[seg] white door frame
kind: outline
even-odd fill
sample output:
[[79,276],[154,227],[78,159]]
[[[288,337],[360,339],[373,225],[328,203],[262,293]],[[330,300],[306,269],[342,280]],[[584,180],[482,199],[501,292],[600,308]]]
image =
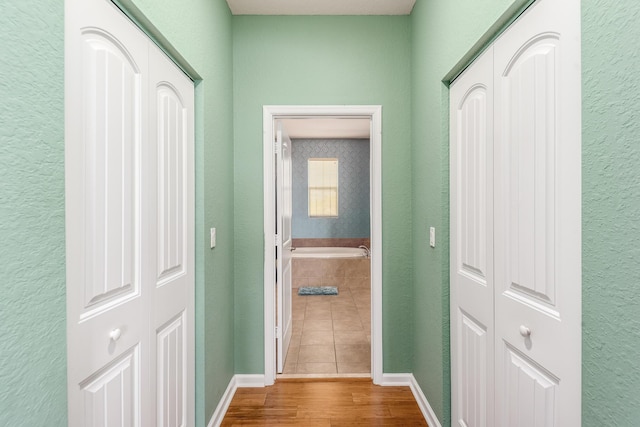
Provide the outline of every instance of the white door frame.
[[371,118],[370,149],[370,196],[371,234],[371,342],[372,348],[371,373],[374,384],[382,384],[383,355],[382,338],[382,206],[381,202],[382,186],[381,174],[382,164],[382,135],[381,131],[382,107],[378,105],[367,106],[263,106],[263,166],[264,206],[264,358],[264,385],[273,385],[276,377],[276,305],[274,288],[275,274],[275,211],[274,164],[273,160],[274,148],[274,120],[281,118],[304,117],[328,117]]

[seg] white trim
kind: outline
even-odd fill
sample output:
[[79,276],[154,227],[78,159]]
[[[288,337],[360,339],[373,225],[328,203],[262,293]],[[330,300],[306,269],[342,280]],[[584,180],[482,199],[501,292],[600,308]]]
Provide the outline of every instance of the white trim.
[[430,427],[442,427],[440,422],[432,408],[414,376],[411,373],[411,382],[410,387],[412,392],[425,419]]
[[372,378],[375,385],[382,382],[383,357],[382,334],[382,205],[381,201],[382,187],[382,107],[378,105],[370,106],[263,106],[263,151],[264,237],[264,329],[265,343],[264,350],[265,364],[264,385],[271,385],[275,382],[276,370],[275,325],[276,325],[274,289],[272,285],[275,279],[275,202],[273,151],[274,119],[282,117],[357,117],[371,119],[370,159],[371,189],[370,195],[371,225],[371,275],[372,303],[371,307],[372,327],[371,341],[372,347]]
[[235,393],[238,388],[249,387],[264,387],[264,375],[241,375],[237,374],[232,377],[207,426],[210,427],[215,427],[220,426],[224,418]]
[[238,388],[257,387],[265,387],[265,376],[261,374],[236,374],[234,377]]
[[416,401],[427,423],[431,427],[443,427],[434,412],[413,374],[409,373],[401,373],[397,374],[382,374],[382,381],[380,385],[385,386],[409,386]]
[[220,426],[222,422],[230,404],[233,397],[238,387],[236,376],[233,376],[230,381],[211,418],[207,426],[210,427],[215,427]]
[[410,373],[396,373],[390,374],[385,372],[382,376],[382,381],[379,385],[386,386],[411,386],[412,379],[413,375]]

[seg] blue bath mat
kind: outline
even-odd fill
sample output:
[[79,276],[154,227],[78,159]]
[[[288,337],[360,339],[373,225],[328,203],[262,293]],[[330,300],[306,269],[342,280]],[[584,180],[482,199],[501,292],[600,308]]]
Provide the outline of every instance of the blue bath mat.
[[337,287],[329,286],[325,286],[321,287],[300,287],[298,290],[298,295],[338,295],[338,291]]

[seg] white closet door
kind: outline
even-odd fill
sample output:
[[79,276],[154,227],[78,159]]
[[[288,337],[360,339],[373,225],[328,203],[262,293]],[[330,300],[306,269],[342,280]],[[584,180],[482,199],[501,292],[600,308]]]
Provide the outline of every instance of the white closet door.
[[[157,80],[150,82],[149,52],[156,46],[108,0],[66,0],[65,5],[65,132],[67,283],[67,322],[69,426],[110,426],[193,425],[193,159],[192,144],[193,126],[192,109],[166,120],[185,124],[172,149],[181,143],[187,145],[170,153],[170,179],[155,168],[157,140],[150,138],[151,89],[161,79],[167,79],[186,105],[193,106],[193,99],[180,79],[174,73],[167,77],[158,69],[151,71]],[[164,205],[154,199],[162,178],[169,182],[171,200]],[[162,284],[168,290],[177,278],[186,282],[170,298],[156,289]],[[169,373],[156,384],[156,340],[160,341],[158,370]],[[172,69],[160,61],[152,54],[153,68]],[[171,211],[168,221],[157,219],[157,211]],[[156,412],[168,415],[156,424]],[[156,387],[165,394],[156,397]],[[162,231],[164,240],[155,240]],[[186,169],[178,172],[178,163]]]
[[144,157],[146,162],[145,187],[147,204],[143,206],[143,216],[149,229],[148,242],[149,250],[145,252],[148,289],[151,295],[150,389],[154,391],[156,412],[151,424],[160,427],[194,426],[194,298],[194,94],[193,83],[157,46],[150,44],[149,55],[149,138]]
[[143,362],[149,345],[148,294],[143,290],[142,241],[145,227],[141,217],[141,148],[147,134],[144,107],[147,102],[147,89],[142,79],[147,70],[147,42],[134,27],[124,20],[114,6],[106,1],[66,1],[66,69],[66,213],[69,426],[147,426],[145,411],[149,404],[148,373]]
[[493,301],[494,297],[493,266],[493,50],[489,49],[480,57],[450,87],[450,127],[451,238],[451,318],[452,422],[454,426],[493,426],[494,388],[494,320]]
[[495,284],[496,288],[495,315],[496,337],[496,425],[508,427],[547,426],[579,426],[581,422],[580,394],[581,386],[581,254],[580,101],[580,57],[579,0],[539,0],[495,42]]

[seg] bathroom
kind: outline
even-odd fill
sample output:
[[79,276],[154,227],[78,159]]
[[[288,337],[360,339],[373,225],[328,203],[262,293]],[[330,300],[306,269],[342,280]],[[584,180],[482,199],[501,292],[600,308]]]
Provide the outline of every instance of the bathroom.
[[[341,132],[348,137],[292,137],[292,234],[294,250],[292,254],[292,335],[284,366],[283,375],[302,376],[371,376],[371,287],[370,270],[370,158],[369,120],[359,119],[343,120],[333,119],[342,126],[359,127],[360,131]],[[310,290],[314,293],[322,288],[326,295],[300,295]],[[295,129],[295,124],[287,123],[288,130]],[[318,185],[318,174],[324,176],[324,180]]]

